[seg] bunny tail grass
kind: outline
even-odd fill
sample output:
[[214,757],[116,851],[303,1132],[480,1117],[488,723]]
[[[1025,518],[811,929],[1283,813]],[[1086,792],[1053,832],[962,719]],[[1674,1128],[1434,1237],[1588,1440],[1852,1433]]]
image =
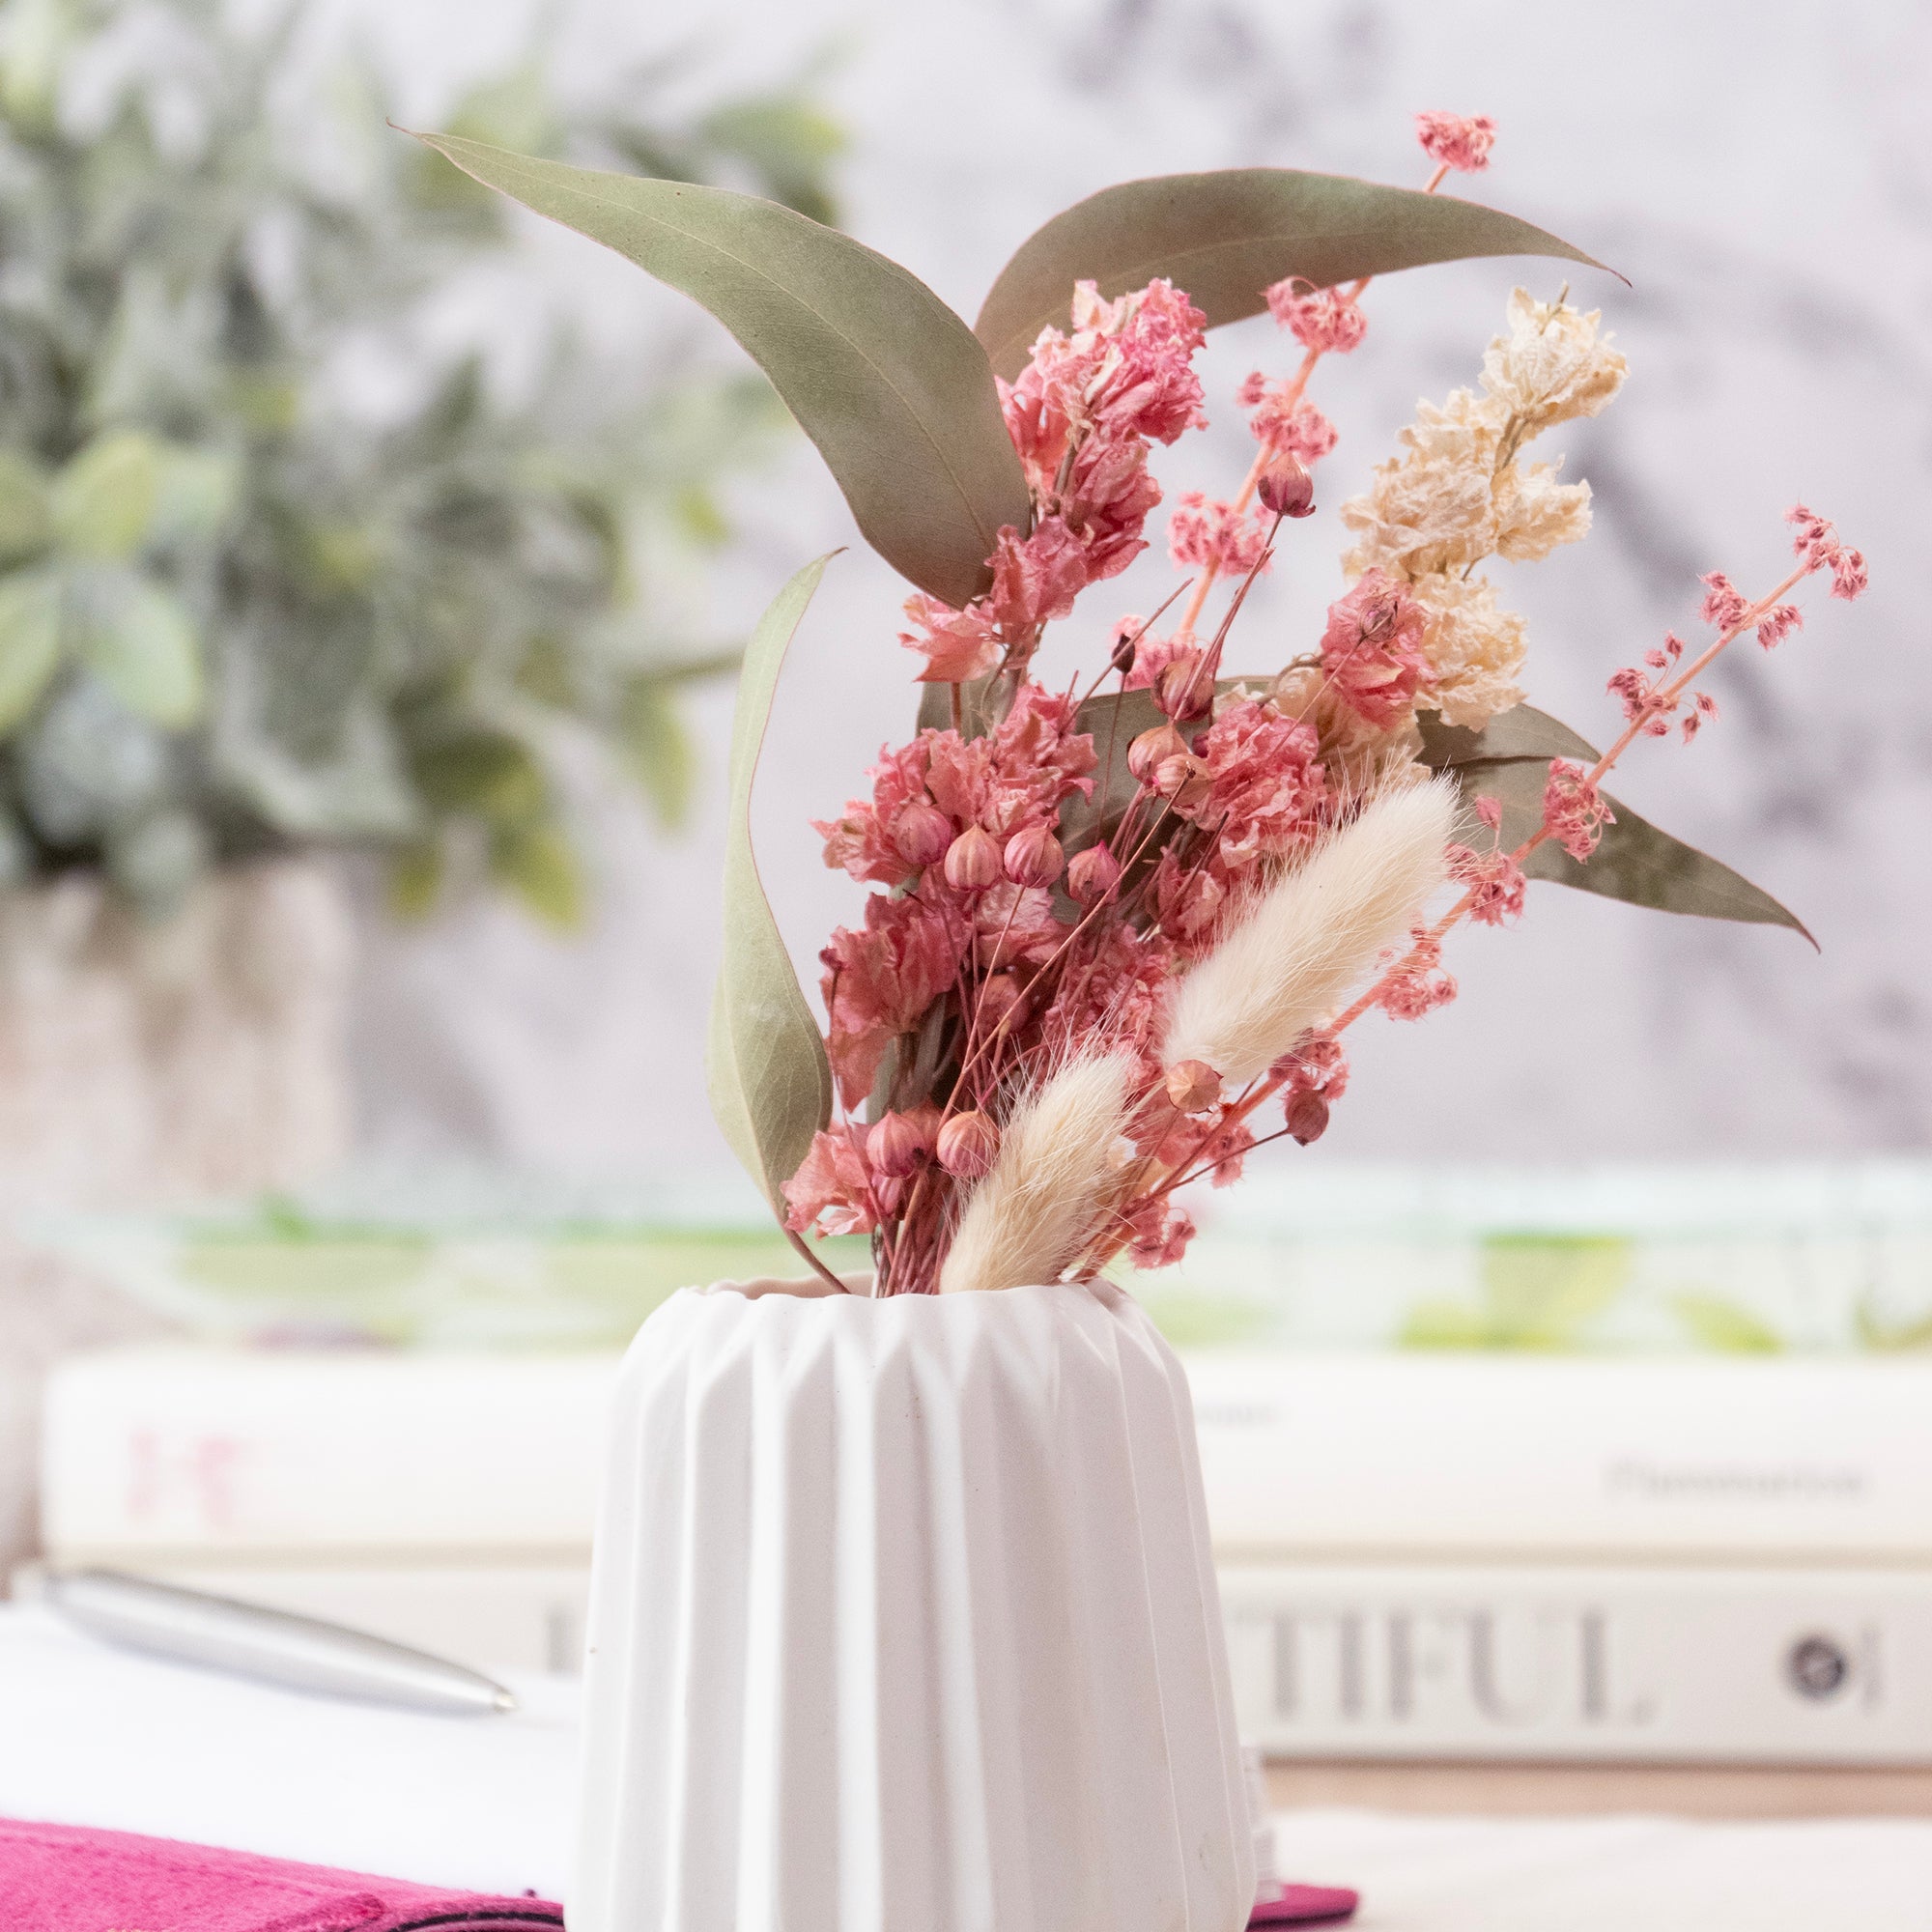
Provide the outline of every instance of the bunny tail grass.
[[1107,1192],[1116,1179],[1114,1149],[1124,1128],[1130,1065],[1122,1056],[1081,1057],[1065,1065],[1017,1108],[1005,1126],[996,1163],[969,1199],[941,1269],[939,1293],[1053,1283],[1080,1254],[1106,1204]]
[[1445,875],[1444,850],[1454,824],[1455,793],[1446,781],[1434,781],[1378,796],[1351,822],[1329,835],[1303,865],[1275,884],[1179,985],[1161,1052],[1166,1065],[1198,1059],[1215,1069],[1232,1089],[1245,1086],[1330,1012],[1383,948],[1404,938]]

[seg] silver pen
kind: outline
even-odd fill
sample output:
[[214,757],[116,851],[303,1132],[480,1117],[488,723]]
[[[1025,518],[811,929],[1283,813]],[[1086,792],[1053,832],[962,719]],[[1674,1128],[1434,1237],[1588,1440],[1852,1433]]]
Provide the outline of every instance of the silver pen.
[[508,1713],[518,1706],[511,1690],[462,1664],[333,1623],[169,1585],[103,1568],[47,1574],[43,1598],[76,1626],[105,1640],[146,1652],[304,1690],[447,1715]]

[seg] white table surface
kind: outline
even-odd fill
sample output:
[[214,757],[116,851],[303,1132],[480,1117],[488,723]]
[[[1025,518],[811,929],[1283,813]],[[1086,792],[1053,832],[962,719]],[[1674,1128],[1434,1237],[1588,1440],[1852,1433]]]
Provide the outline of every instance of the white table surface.
[[[316,1699],[115,1652],[69,1631],[43,1609],[0,1608],[0,1814],[150,1833],[450,1886],[560,1897],[567,1868],[574,1778],[576,1685],[559,1679],[512,1677],[525,1708],[509,1718],[439,1719]],[[1279,1862],[1287,1877],[1357,1887],[1364,1894],[1362,1932],[1932,1932],[1932,1823],[1889,1820],[1708,1824],[1644,1817],[1525,1819],[1414,1817],[1321,1808],[1278,1818]]]

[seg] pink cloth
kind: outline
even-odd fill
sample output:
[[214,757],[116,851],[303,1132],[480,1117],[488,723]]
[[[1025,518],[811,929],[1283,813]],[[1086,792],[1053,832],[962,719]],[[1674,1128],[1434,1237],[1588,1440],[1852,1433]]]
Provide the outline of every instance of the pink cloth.
[[169,1840],[90,1829],[0,1820],[0,1925],[7,1932],[412,1932],[412,1928],[436,1927],[438,1932],[513,1932],[516,1927],[561,1927],[561,1908],[531,1896],[512,1898],[462,1892]]

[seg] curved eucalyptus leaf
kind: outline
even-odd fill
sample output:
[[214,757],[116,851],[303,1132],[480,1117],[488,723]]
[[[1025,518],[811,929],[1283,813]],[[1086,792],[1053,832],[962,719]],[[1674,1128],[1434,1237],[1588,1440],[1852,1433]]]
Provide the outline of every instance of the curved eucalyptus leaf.
[[[1587,863],[1575,860],[1552,838],[1538,846],[1523,865],[1526,875],[1636,905],[1679,914],[1786,926],[1817,945],[1800,919],[1769,895],[1716,859],[1658,829],[1618,800],[1605,794],[1616,818],[1605,826],[1598,847]],[[1466,801],[1489,795],[1502,807],[1501,841],[1514,848],[1535,833],[1542,821],[1548,759],[1523,758],[1459,764],[1452,772]]]
[[138,431],[118,431],[97,437],[72,457],[55,479],[51,497],[52,522],[64,547],[77,556],[118,561],[132,557],[148,540],[157,502],[163,456],[156,440]]
[[0,732],[8,731],[31,711],[46,687],[58,663],[61,614],[61,591],[58,578],[50,572],[18,572],[0,580]]
[[995,280],[974,327],[997,373],[1010,381],[1024,366],[1040,328],[1066,324],[1073,284],[1089,278],[1110,298],[1164,275],[1187,293],[1214,327],[1260,312],[1267,286],[1293,274],[1320,287],[1417,266],[1471,257],[1534,254],[1604,267],[1574,246],[1518,218],[1457,198],[1298,170],[1249,168],[1158,177],[1111,185],[1058,214],[1026,241]]
[[1481,730],[1449,724],[1437,712],[1423,711],[1416,718],[1423,745],[1418,760],[1431,769],[1444,770],[1470,763],[1528,757],[1579,759],[1594,764],[1601,753],[1559,720],[1522,703],[1492,717]]
[[984,352],[965,324],[916,276],[849,238],[775,203],[724,189],[583,170],[449,136],[419,137],[479,182],[611,248],[709,309],[755,359],[826,460],[868,543],[918,587],[959,607],[991,582],[987,564],[1002,525],[1024,526],[1029,511],[1028,487],[1004,423]]
[[734,717],[730,755],[727,842],[724,871],[724,947],[711,1013],[706,1057],[710,1098],[719,1126],[782,1222],[786,1209],[781,1190],[807,1155],[813,1136],[830,1120],[834,1084],[824,1043],[801,990],[761,883],[751,840],[750,809],[753,777],[783,656],[830,558],[824,556],[796,573],[762,616],[746,649]]

